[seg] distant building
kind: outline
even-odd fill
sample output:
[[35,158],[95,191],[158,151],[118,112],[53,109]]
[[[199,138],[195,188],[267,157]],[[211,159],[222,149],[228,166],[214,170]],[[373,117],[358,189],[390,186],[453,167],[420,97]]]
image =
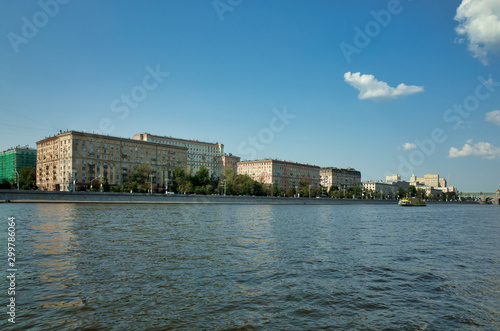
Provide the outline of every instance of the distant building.
[[427,186],[436,188],[441,187],[447,187],[447,184],[446,179],[442,178],[437,174],[427,174],[423,176],[425,177],[416,177],[414,173],[413,173],[410,179],[410,185],[412,185],[416,187],[421,186]]
[[154,173],[153,182],[154,188],[167,186],[175,168],[179,167],[185,169],[187,160],[187,148],[178,146],[167,145],[137,140],[73,131],[69,131],[42,140],[37,142],[36,167],[37,185],[40,189],[54,191],[63,191],[72,190],[74,181],[75,185],[90,187],[91,183],[97,186],[101,178],[106,177],[110,185],[122,184],[129,179],[134,169],[143,164],[150,165]]
[[396,182],[401,181],[401,176],[397,174],[394,174],[390,176],[386,176],[386,181],[389,182]]
[[36,149],[29,148],[28,146],[22,147],[17,145],[17,147],[10,149],[0,153],[0,179],[11,180],[17,180],[17,176],[16,171],[19,173],[23,167],[29,166],[36,167],[36,156],[37,152]]
[[133,139],[151,142],[188,148],[187,157],[187,169],[194,174],[203,166],[209,170],[210,175],[215,174],[217,177],[223,167],[222,161],[222,157],[224,154],[224,145],[219,143],[212,143],[195,140],[191,140],[153,135],[147,133],[133,135]]
[[324,167],[320,169],[321,185],[329,191],[332,186],[336,186],[340,189],[348,189],[353,188],[357,186],[361,186],[361,172],[351,168]]
[[222,167],[221,171],[222,175],[226,170],[230,169],[234,171],[234,173],[237,173],[237,163],[240,162],[241,158],[237,156],[233,156],[232,154],[226,154],[221,156],[222,163]]
[[276,183],[285,191],[291,188],[293,189],[300,184],[300,180],[305,178],[309,180],[312,187],[318,187],[319,183],[319,177],[320,167],[312,165],[272,159],[268,159],[264,160],[248,161],[239,162],[237,165],[237,174],[246,174],[255,180],[267,184],[271,184]]
[[378,182],[374,181],[369,181],[362,184],[365,191],[371,191],[387,195],[393,197],[397,197],[398,195],[399,186],[396,184],[391,182],[381,181]]

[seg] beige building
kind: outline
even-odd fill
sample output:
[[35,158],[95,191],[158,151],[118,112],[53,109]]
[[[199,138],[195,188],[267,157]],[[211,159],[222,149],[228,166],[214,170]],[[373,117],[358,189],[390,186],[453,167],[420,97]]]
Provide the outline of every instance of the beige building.
[[36,162],[37,180],[37,186],[43,190],[58,190],[65,191],[73,189],[73,183],[79,186],[90,187],[91,183],[98,185],[100,179],[106,177],[110,185],[116,185],[124,183],[139,165],[146,164],[150,166],[154,172],[153,187],[166,187],[176,167],[186,169],[187,161],[187,148],[124,138],[73,131],[68,131],[37,142],[37,158]]
[[414,173],[413,173],[410,179],[410,185],[412,185],[416,187],[419,186],[427,186],[437,188],[441,187],[443,188],[447,187],[447,183],[446,179],[442,178],[437,174],[427,174],[423,176],[425,177],[416,177]]
[[394,174],[390,176],[386,176],[386,182],[396,182],[401,181],[401,176],[397,174]]
[[221,173],[225,173],[226,170],[230,169],[237,173],[237,163],[240,162],[241,158],[237,156],[233,156],[232,154],[226,154],[222,156],[221,155],[222,162],[222,166]]
[[299,186],[301,179],[306,178],[310,180],[310,184],[313,187],[318,187],[319,183],[319,173],[320,167],[312,165],[298,163],[271,159],[265,160],[247,161],[239,162],[237,165],[237,174],[246,174],[255,180],[267,184],[277,183],[284,191]]
[[371,191],[387,195],[393,197],[397,197],[397,194],[399,187],[398,185],[392,182],[382,181],[374,182],[376,181],[369,181],[363,183],[363,187],[365,191]]
[[340,189],[348,189],[352,188],[356,186],[361,186],[361,172],[351,168],[347,168],[325,167],[320,169],[321,184],[329,191],[332,186],[336,186]]
[[221,158],[224,154],[224,145],[219,143],[212,143],[195,140],[190,140],[161,136],[152,135],[147,133],[133,135],[133,139],[152,142],[186,148],[188,149],[187,156],[187,170],[194,174],[203,166],[208,169],[211,175],[214,174],[218,176],[223,167]]

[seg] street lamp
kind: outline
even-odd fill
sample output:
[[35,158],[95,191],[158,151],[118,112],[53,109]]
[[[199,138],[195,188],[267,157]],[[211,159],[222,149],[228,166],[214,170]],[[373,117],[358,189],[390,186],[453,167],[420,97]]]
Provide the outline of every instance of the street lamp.
[[90,187],[92,191],[92,188],[93,184],[92,184],[94,180],[99,179],[103,176],[102,175],[98,175],[98,176],[91,180],[90,183]]
[[152,194],[153,193],[153,189],[151,188],[153,188],[152,184],[153,178],[155,175],[154,174],[150,174],[149,176],[151,179],[150,193]]
[[17,175],[17,190],[19,190],[19,174],[16,168],[15,171]]
[[72,178],[73,182],[72,187],[72,191],[75,192],[75,187],[76,183],[75,176],[76,172],[74,170],[72,173]]

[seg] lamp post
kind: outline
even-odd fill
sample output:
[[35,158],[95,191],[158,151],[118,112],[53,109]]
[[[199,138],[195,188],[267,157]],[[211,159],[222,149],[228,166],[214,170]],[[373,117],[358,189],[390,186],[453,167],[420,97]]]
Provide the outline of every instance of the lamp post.
[[15,171],[17,175],[17,190],[19,190],[19,174],[16,168]]
[[153,186],[152,185],[153,181],[152,183],[154,175],[155,174],[150,174],[149,176],[151,179],[150,193],[152,194],[153,192],[153,188],[152,190]]
[[92,188],[93,184],[92,184],[94,180],[99,179],[103,176],[102,175],[98,175],[98,176],[91,180],[90,183],[91,189],[92,191]]
[[76,185],[75,174],[77,172],[73,171],[72,174],[72,178],[73,182],[72,191],[75,192],[75,183]]

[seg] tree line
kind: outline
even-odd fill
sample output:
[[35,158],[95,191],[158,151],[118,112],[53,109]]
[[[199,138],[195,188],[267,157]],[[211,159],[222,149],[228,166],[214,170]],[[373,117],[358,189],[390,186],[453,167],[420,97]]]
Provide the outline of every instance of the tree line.
[[[19,190],[37,190],[36,181],[36,169],[31,166],[26,166],[21,168],[19,172]],[[0,189],[13,189],[17,188],[17,178],[12,179],[0,178]]]
[[[208,168],[202,167],[193,175],[182,168],[176,167],[173,173],[173,177],[167,187],[168,191],[180,194],[215,194],[293,197],[297,196],[304,197],[312,197],[327,196],[331,198],[381,199],[396,198],[394,196],[372,191],[364,191],[359,185],[348,189],[342,189],[337,186],[331,186],[327,193],[326,188],[321,186],[317,187],[312,187],[310,179],[304,178],[300,180],[299,185],[283,190],[278,183],[265,184],[255,180],[245,174],[237,174],[229,168],[219,177],[210,174]],[[148,164],[140,164],[122,185],[110,185],[107,177],[95,179],[90,183],[90,191],[117,192],[134,192],[145,193],[151,190],[151,176],[156,174]],[[397,198],[410,197],[415,197],[430,200],[454,200],[458,197],[455,192],[442,193],[438,196],[432,195],[427,195],[425,190],[411,185],[405,190],[400,187],[397,192]],[[36,190],[36,169],[31,166],[25,166],[19,173],[19,190]],[[17,180],[1,178],[0,183],[0,189],[12,189],[17,188]],[[153,183],[153,191],[163,193],[165,189]],[[76,190],[80,191],[85,189],[77,185]]]
[[[176,167],[166,189],[170,192],[181,194],[200,194],[209,195],[213,194],[265,196],[283,196],[292,197],[298,194],[302,197],[315,197],[321,195],[323,189],[310,186],[310,180],[306,178],[302,179],[297,187],[287,189],[286,191],[282,189],[278,183],[269,184],[265,184],[255,180],[245,174],[237,174],[231,169],[226,170],[222,175],[218,177],[214,174],[210,175],[208,168],[202,167],[194,174],[187,171],[182,168]],[[153,192],[162,193],[166,190],[153,182],[152,186],[150,175],[154,175],[154,172],[149,165],[142,164],[134,170],[127,180],[121,185],[109,186],[107,178],[103,177],[101,181],[95,181],[91,187],[91,191],[132,192],[146,193],[150,191],[153,185]]]

